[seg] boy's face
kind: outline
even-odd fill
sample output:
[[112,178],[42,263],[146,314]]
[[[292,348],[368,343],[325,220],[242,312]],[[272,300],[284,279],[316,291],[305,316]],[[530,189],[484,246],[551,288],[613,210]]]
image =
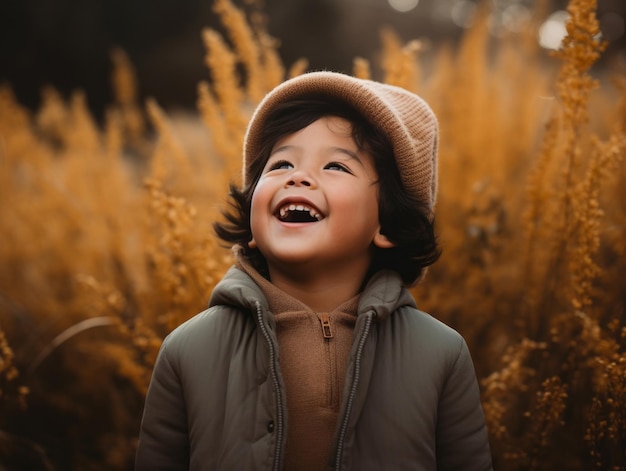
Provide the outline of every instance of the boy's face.
[[277,142],[272,151],[253,194],[251,209],[252,246],[258,247],[268,263],[270,277],[280,274],[288,276],[299,269],[306,268],[306,277],[323,275],[332,270],[354,270],[354,276],[364,276],[370,264],[372,243],[382,247],[389,247],[390,243],[379,231],[377,175],[370,155],[359,150],[351,135],[351,123],[338,117],[324,117],[298,132],[284,137]]

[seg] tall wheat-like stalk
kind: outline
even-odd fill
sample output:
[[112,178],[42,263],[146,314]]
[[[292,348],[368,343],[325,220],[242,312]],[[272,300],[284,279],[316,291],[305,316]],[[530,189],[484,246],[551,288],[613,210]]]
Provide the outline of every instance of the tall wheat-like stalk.
[[[556,80],[556,113],[548,123],[539,159],[530,179],[529,203],[525,214],[527,245],[524,278],[530,295],[523,300],[521,335],[544,343],[540,363],[526,361],[535,378],[524,395],[537,388],[536,402],[526,401],[528,409],[516,430],[509,431],[509,437],[501,442],[507,451],[502,457],[515,469],[550,469],[546,457],[557,436],[555,431],[566,425],[571,433],[568,441],[579,448],[586,441],[591,452],[577,465],[597,469],[619,469],[626,463],[623,418],[618,405],[624,398],[623,366],[626,362],[623,342],[601,313],[606,308],[602,301],[602,287],[598,284],[602,271],[597,261],[601,244],[603,212],[600,206],[600,193],[623,159],[626,149],[624,132],[613,133],[605,143],[584,131],[589,122],[588,111],[590,93],[598,84],[588,73],[604,47],[597,38],[599,31],[595,15],[595,1],[570,1],[568,35],[557,55],[562,64]],[[485,389],[485,408],[492,427],[498,428],[498,413],[491,421],[490,414],[507,408],[520,393],[517,383],[502,382],[500,375],[494,373],[483,382]],[[526,351],[528,343],[524,338],[513,350]],[[607,373],[601,372],[608,366],[616,379],[607,382]],[[609,417],[611,425],[602,418],[602,413]]]

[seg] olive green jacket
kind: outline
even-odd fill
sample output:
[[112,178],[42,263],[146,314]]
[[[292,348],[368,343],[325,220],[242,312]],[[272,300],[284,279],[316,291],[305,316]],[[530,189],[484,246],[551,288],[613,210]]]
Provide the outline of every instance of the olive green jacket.
[[[394,272],[380,272],[371,279],[360,298],[353,345],[349,357],[339,418],[328,470],[449,470],[482,471],[493,469],[475,372],[466,343],[458,333],[432,317],[416,309],[414,300]],[[136,460],[136,471],[179,470],[281,470],[288,422],[285,393],[279,365],[279,354],[273,316],[259,288],[248,275],[233,267],[215,288],[209,308],[175,329],[164,341],[155,366],[145,405]]]

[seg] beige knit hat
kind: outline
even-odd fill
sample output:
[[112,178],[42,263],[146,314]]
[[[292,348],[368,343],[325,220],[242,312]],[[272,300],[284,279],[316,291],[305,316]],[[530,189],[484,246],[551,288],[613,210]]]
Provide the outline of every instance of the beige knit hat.
[[244,158],[243,181],[244,185],[251,180],[250,165],[253,160],[258,157],[261,144],[260,135],[266,120],[273,108],[279,103],[309,95],[327,95],[344,101],[363,115],[366,120],[383,131],[391,141],[403,184],[406,190],[433,209],[436,200],[437,188],[437,159],[438,125],[435,115],[425,101],[416,95],[402,88],[373,81],[355,78],[345,74],[330,72],[311,72],[286,81],[267,94],[255,110],[247,129],[244,144]]

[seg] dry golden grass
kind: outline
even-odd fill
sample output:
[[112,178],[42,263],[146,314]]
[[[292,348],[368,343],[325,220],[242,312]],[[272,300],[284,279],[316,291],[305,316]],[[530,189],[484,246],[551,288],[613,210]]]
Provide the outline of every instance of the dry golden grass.
[[[570,0],[569,36],[559,54],[549,58],[537,45],[531,32],[491,42],[484,12],[457,48],[429,49],[427,41],[402,42],[391,30],[382,32],[379,69],[363,58],[355,58],[354,75],[392,82],[424,95],[441,120],[440,185],[437,218],[444,254],[415,292],[420,307],[458,329],[466,338],[474,356],[497,469],[517,470],[588,469],[623,469],[626,464],[626,186],[626,80],[593,79],[590,70],[604,48],[596,39],[595,1]],[[17,103],[7,85],[0,89],[0,261],[0,463],[37,469],[131,469],[144,394],[161,340],[172,328],[204,308],[212,289],[231,262],[230,252],[218,245],[210,227],[223,205],[229,181],[239,181],[242,138],[248,117],[261,97],[276,84],[307,69],[306,60],[284,66],[258,12],[251,21],[228,0],[216,0],[215,11],[222,19],[228,38],[209,28],[203,33],[210,81],[199,84],[197,114],[170,115],[153,99],[139,105],[132,66],[122,50],[112,51],[114,100],[101,127],[94,122],[79,91],[65,101],[53,88],[44,89],[42,107],[33,114]]]

